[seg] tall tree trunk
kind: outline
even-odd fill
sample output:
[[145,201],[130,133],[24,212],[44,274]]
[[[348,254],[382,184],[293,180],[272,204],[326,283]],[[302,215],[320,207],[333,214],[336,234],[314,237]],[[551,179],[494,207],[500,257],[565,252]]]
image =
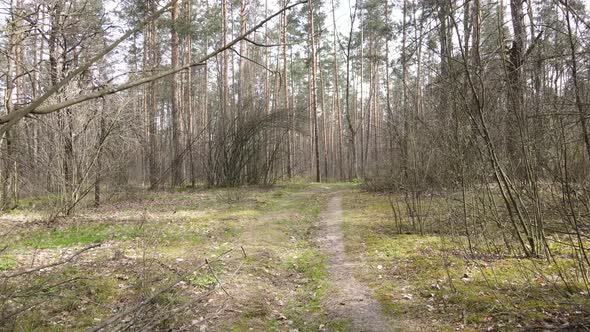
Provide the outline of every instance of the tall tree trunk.
[[319,50],[318,52],[319,76],[320,81],[321,101],[321,108],[322,112],[321,116],[322,120],[322,126],[321,130],[322,136],[322,140],[324,173],[324,178],[328,179],[329,175],[328,174],[328,163],[329,165],[328,156],[328,139],[327,122],[327,118],[325,104],[325,88],[323,76],[323,72],[321,62],[321,56]]
[[[12,0],[9,7],[10,15],[7,24],[8,41],[6,59],[6,65],[5,77],[6,87],[4,94],[3,106],[7,113],[13,112],[14,108],[13,92],[15,88],[16,74],[16,68],[19,64],[17,63],[18,55],[18,42],[17,38],[18,32],[18,7],[16,1]],[[10,209],[14,206],[11,198],[13,193],[12,187],[15,185],[13,176],[15,159],[14,128],[5,132],[2,138],[3,146],[2,157],[2,209]]]
[[[238,66],[239,81],[237,82],[238,86],[238,117],[243,116],[243,112],[245,111],[245,101],[247,89],[248,84],[246,78],[247,77],[246,70],[247,65],[245,61],[244,57],[248,56],[247,51],[247,45],[245,40],[241,40],[239,44],[239,52],[241,56],[238,61]],[[246,12],[247,0],[240,0],[240,35],[244,34],[247,30],[247,19]]]
[[[171,74],[171,103],[172,137],[172,145],[171,168],[172,179],[171,184],[174,188],[182,184],[182,164],[180,152],[181,151],[180,142],[180,105],[179,96],[180,94],[177,74]],[[179,7],[178,0],[173,0],[171,8],[172,27],[171,30],[171,68],[177,68],[179,64],[179,36],[177,30],[179,11]]]
[[[288,118],[289,126],[290,127],[292,123],[292,116],[290,112],[289,97],[289,83],[288,79],[287,58],[287,34],[288,18],[286,13],[282,13],[282,48],[283,62],[283,85],[282,83],[283,93],[284,107]],[[288,179],[291,179],[293,174],[292,167],[293,167],[292,156],[292,134],[288,127],[287,132],[287,175]],[[288,2],[284,1],[284,6],[286,6]]]
[[[149,161],[149,177],[150,189],[156,189],[158,186],[159,172],[157,158],[157,148],[158,144],[157,129],[157,115],[158,117],[157,103],[156,82],[152,80],[148,85],[146,93],[147,102],[146,102],[148,125]],[[149,22],[147,28],[147,37],[145,41],[146,45],[147,58],[149,59],[147,63],[148,69],[151,73],[155,73],[159,64],[159,56],[155,22]],[[156,10],[156,6],[153,0],[149,0],[148,7],[149,14],[152,15]]]
[[[202,156],[207,156],[207,159],[210,161],[212,157],[212,147],[211,149],[213,133],[212,128],[212,124],[209,106],[209,66],[207,61],[203,67],[204,74],[204,78],[202,83],[203,87],[203,101],[201,109],[202,120],[202,125],[205,131],[206,135],[206,144],[203,144]],[[209,44],[209,35],[206,29],[204,39],[204,54],[208,54]],[[205,12],[209,12],[209,2],[205,0]]]
[[[522,68],[524,51],[525,33],[523,19],[523,0],[510,0],[511,19],[513,32],[512,45],[509,51],[509,60],[507,64],[508,88],[509,115],[507,119],[509,122],[507,126],[508,131],[507,135],[508,141],[507,149],[511,160],[514,164],[519,165],[518,144],[519,131],[523,130],[524,122],[523,104],[524,100],[522,74]],[[517,167],[517,172],[519,177],[524,175],[521,167]]]
[[316,182],[321,182],[319,142],[317,111],[316,75],[317,70],[316,65],[316,55],[315,36],[313,2],[308,2],[309,25],[310,41],[311,53],[310,51],[311,75],[310,87],[311,95],[311,114],[313,118],[313,133],[315,157],[315,178]]
[[[228,115],[229,99],[229,88],[228,86],[229,82],[228,78],[229,68],[228,53],[224,51],[223,56],[223,65],[222,96],[222,112],[221,116],[222,120],[222,129],[224,129],[223,123]],[[228,27],[227,8],[227,0],[222,0],[222,45],[225,47],[227,44]]]
[[571,71],[574,85],[575,99],[576,107],[578,111],[580,124],[582,130],[581,134],[585,145],[588,160],[590,161],[590,136],[588,132],[588,125],[587,104],[582,101],[582,89],[579,82],[578,63],[576,52],[576,34],[572,27],[569,0],[564,0],[566,22],[568,33],[568,39],[570,50]]
[[350,135],[350,139],[349,139],[351,155],[350,162],[350,166],[349,179],[351,180],[357,177],[358,173],[356,159],[356,139],[355,116],[354,114],[356,107],[351,107],[350,103],[351,81],[352,44],[353,40],[354,23],[356,16],[357,7],[356,2],[350,17],[350,28],[346,52],[346,89],[345,93],[346,115],[347,124]]
[[403,123],[402,152],[402,176],[406,181],[408,178],[409,154],[410,128],[409,110],[407,104],[407,71],[408,73],[407,64],[407,15],[408,11],[407,6],[407,0],[403,0],[402,21],[402,46],[401,55],[402,77],[402,109]]
[[[337,33],[336,29],[333,29],[333,68],[334,90],[333,98],[334,98],[333,104],[335,109],[335,115],[337,119],[338,150],[338,161],[339,179],[341,180],[345,178],[343,163],[344,165],[343,150],[343,137],[342,118],[342,114],[340,105],[339,82],[339,68],[338,64],[337,43]],[[336,27],[335,9],[334,0],[331,0],[332,6],[332,17],[333,27]]]
[[99,122],[99,130],[96,148],[96,154],[97,152],[96,161],[96,169],[94,187],[94,203],[95,207],[100,207],[101,197],[102,171],[102,148],[106,133],[105,132],[105,120],[104,116],[105,104],[104,100],[103,100],[99,114],[100,119]]
[[[185,137],[186,143],[186,148],[189,149],[188,154],[188,161],[189,165],[188,170],[191,187],[195,188],[196,181],[195,170],[194,142],[195,128],[196,124],[195,117],[193,113],[193,68],[190,68],[185,71],[184,102],[184,107],[186,126],[186,132]],[[187,65],[192,62],[192,38],[190,32],[184,35],[184,64]],[[192,16],[192,0],[184,0],[183,6],[184,8],[185,22],[191,22]]]
[[[390,38],[391,37],[387,36],[385,42],[385,69],[386,91],[386,107],[388,122],[388,143],[390,154],[391,169],[394,169],[393,164],[395,160],[394,157],[394,144],[393,121],[394,117],[392,103],[391,93],[390,70],[390,65],[389,42]],[[389,5],[387,0],[384,5],[385,25],[390,27],[389,16]]]
[[[358,118],[358,122],[357,126],[359,133],[360,146],[358,147],[360,152],[360,172],[359,176],[362,178],[364,175],[364,128],[363,126],[365,118],[363,103],[364,99],[364,87],[363,83],[364,79],[364,22],[363,12],[359,13],[360,37],[359,57],[360,67],[359,84],[360,96],[358,102],[359,107]],[[359,0],[360,4],[359,5],[362,9],[363,0]],[[358,165],[359,160],[355,159],[355,165]],[[358,166],[354,167],[358,169]]]

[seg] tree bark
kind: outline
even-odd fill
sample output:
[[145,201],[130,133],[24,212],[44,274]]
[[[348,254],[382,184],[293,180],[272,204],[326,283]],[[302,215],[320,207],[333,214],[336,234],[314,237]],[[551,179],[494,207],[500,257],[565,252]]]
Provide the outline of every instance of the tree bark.
[[[182,185],[182,159],[179,154],[180,148],[180,107],[178,81],[176,73],[173,73],[170,78],[171,80],[171,97],[172,102],[171,106],[172,138],[172,144],[171,169],[172,179],[171,186],[176,187]],[[176,69],[179,64],[179,36],[177,30],[179,11],[178,0],[173,0],[171,8],[172,27],[171,28],[171,65],[172,69]]]
[[311,112],[313,124],[313,133],[315,157],[315,178],[316,182],[321,182],[321,173],[319,145],[319,136],[318,129],[317,108],[316,73],[317,72],[316,63],[316,53],[314,19],[313,3],[310,1],[308,4],[309,23],[310,43],[311,51],[310,55],[311,69],[311,80],[310,84],[311,96]]

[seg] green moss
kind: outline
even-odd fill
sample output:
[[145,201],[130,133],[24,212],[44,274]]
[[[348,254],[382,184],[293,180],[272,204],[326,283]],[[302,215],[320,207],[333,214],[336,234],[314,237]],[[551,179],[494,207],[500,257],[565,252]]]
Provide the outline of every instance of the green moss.
[[156,304],[163,306],[172,306],[172,307],[181,305],[187,302],[188,299],[187,299],[180,294],[179,294],[175,292],[166,292],[161,294],[160,294],[154,298],[153,303]]
[[17,267],[17,262],[15,258],[11,256],[5,255],[4,256],[0,256],[0,271],[4,271],[11,270]]
[[318,282],[322,280],[326,275],[323,257],[317,249],[309,249],[298,252],[300,253],[294,257],[283,262],[286,267],[295,271],[301,273],[312,282]]
[[197,285],[203,288],[209,288],[217,283],[217,281],[213,276],[207,275],[204,275],[200,276],[189,276],[187,279]]
[[[439,235],[398,234],[387,197],[357,192],[344,195],[344,229],[347,253],[355,258],[363,258],[365,264],[357,270],[358,276],[370,286],[379,300],[392,315],[428,326],[434,320],[442,330],[456,328],[457,324],[467,323],[466,329],[485,329],[492,326],[504,329],[529,326],[539,320],[552,320],[565,314],[573,314],[572,303],[578,303],[577,308],[588,306],[588,301],[583,299],[583,283],[575,278],[577,266],[571,256],[572,247],[567,244],[550,242],[550,248],[557,256],[553,262],[542,259],[522,259],[492,255],[473,258],[466,254],[466,238],[462,235],[442,239]],[[436,197],[430,212],[433,215],[444,215],[452,212],[453,205]],[[393,197],[400,202],[402,223],[404,232],[410,230],[410,222],[403,205],[403,197]],[[568,277],[568,287],[559,279],[560,272]],[[411,295],[403,298],[402,293]],[[495,233],[487,233],[493,238]]]
[[350,322],[350,320],[342,319],[338,319],[330,321],[326,324],[325,329],[328,331],[336,331],[340,332],[353,331]]
[[206,232],[207,226],[198,225],[194,220],[188,223],[181,223],[169,224],[164,227],[157,224],[148,224],[140,226],[132,223],[122,224],[83,224],[78,226],[56,227],[49,229],[39,229],[16,237],[15,245],[40,249],[80,246],[103,242],[107,240],[128,241],[141,237],[152,237],[160,244],[164,246],[185,245],[196,245],[202,243],[205,236],[210,235],[226,238],[232,238],[239,230],[233,225],[213,228],[211,233]]
[[[326,279],[327,275],[325,268],[323,256],[315,249],[305,249],[298,252],[298,255],[283,263],[288,268],[302,275],[301,281],[303,284],[297,293],[296,297],[289,302],[285,308],[284,315],[295,323],[292,325],[301,331],[316,331],[322,320],[320,315],[323,309],[321,304],[325,293],[327,283]],[[329,330],[340,331],[336,329]]]
[[55,207],[56,203],[64,198],[57,194],[48,194],[44,195],[30,197],[22,198],[19,201],[19,210],[13,210],[14,212],[28,210],[43,210]]

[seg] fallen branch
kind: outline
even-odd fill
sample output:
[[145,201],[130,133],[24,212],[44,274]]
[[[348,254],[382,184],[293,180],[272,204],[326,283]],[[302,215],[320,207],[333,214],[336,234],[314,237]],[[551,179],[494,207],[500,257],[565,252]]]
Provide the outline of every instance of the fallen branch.
[[1,278],[11,278],[19,276],[36,272],[45,269],[54,267],[65,264],[72,261],[77,257],[85,252],[98,247],[102,245],[102,243],[97,243],[84,248],[75,253],[69,257],[65,259],[61,259],[54,263],[49,264],[36,267],[28,270],[17,272],[10,274],[4,274],[0,275]]
[[[137,330],[144,331],[152,331],[156,325],[163,321],[172,317],[180,314],[181,312],[191,308],[193,306],[201,301],[202,301],[212,294],[213,294],[216,288],[211,288],[210,290],[204,293],[200,294],[197,298],[193,299],[187,303],[166,313],[162,313],[158,315],[155,315],[153,320],[147,324],[141,327]],[[134,321],[127,325],[132,326],[134,323]],[[126,329],[123,328],[117,331],[122,331]]]
[[223,286],[220,280],[219,279],[216,275],[211,265],[207,259],[205,261],[207,265],[207,267],[209,271],[216,281],[219,286],[223,291],[226,295],[233,298],[227,291]]
[[[111,317],[102,323],[91,328],[85,331],[88,332],[95,332],[107,327],[122,318],[140,309],[151,302],[156,298],[162,294],[168,291],[192,274],[203,267],[209,264],[209,260],[204,260],[206,261],[188,272],[182,275],[176,279],[171,283],[157,291],[149,297],[137,304]],[[222,257],[233,251],[233,249],[229,249],[216,257],[212,262],[218,261]]]
[[0,317],[0,322],[3,322],[8,320],[9,319],[33,308],[50,300],[48,299],[44,299],[27,306],[26,306],[4,316]]

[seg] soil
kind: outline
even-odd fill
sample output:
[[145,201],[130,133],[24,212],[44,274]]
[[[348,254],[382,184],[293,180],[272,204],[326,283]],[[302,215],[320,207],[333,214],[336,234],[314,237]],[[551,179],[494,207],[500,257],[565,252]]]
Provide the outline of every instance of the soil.
[[325,302],[325,307],[331,316],[330,319],[339,319],[349,321],[353,331],[377,332],[394,330],[394,325],[384,315],[380,304],[372,297],[370,289],[355,278],[354,273],[357,263],[350,260],[345,251],[343,233],[341,228],[343,216],[342,215],[341,196],[337,194],[330,199],[327,208],[323,211],[321,216],[319,244],[321,252],[326,256],[326,267],[329,274],[329,289]]

